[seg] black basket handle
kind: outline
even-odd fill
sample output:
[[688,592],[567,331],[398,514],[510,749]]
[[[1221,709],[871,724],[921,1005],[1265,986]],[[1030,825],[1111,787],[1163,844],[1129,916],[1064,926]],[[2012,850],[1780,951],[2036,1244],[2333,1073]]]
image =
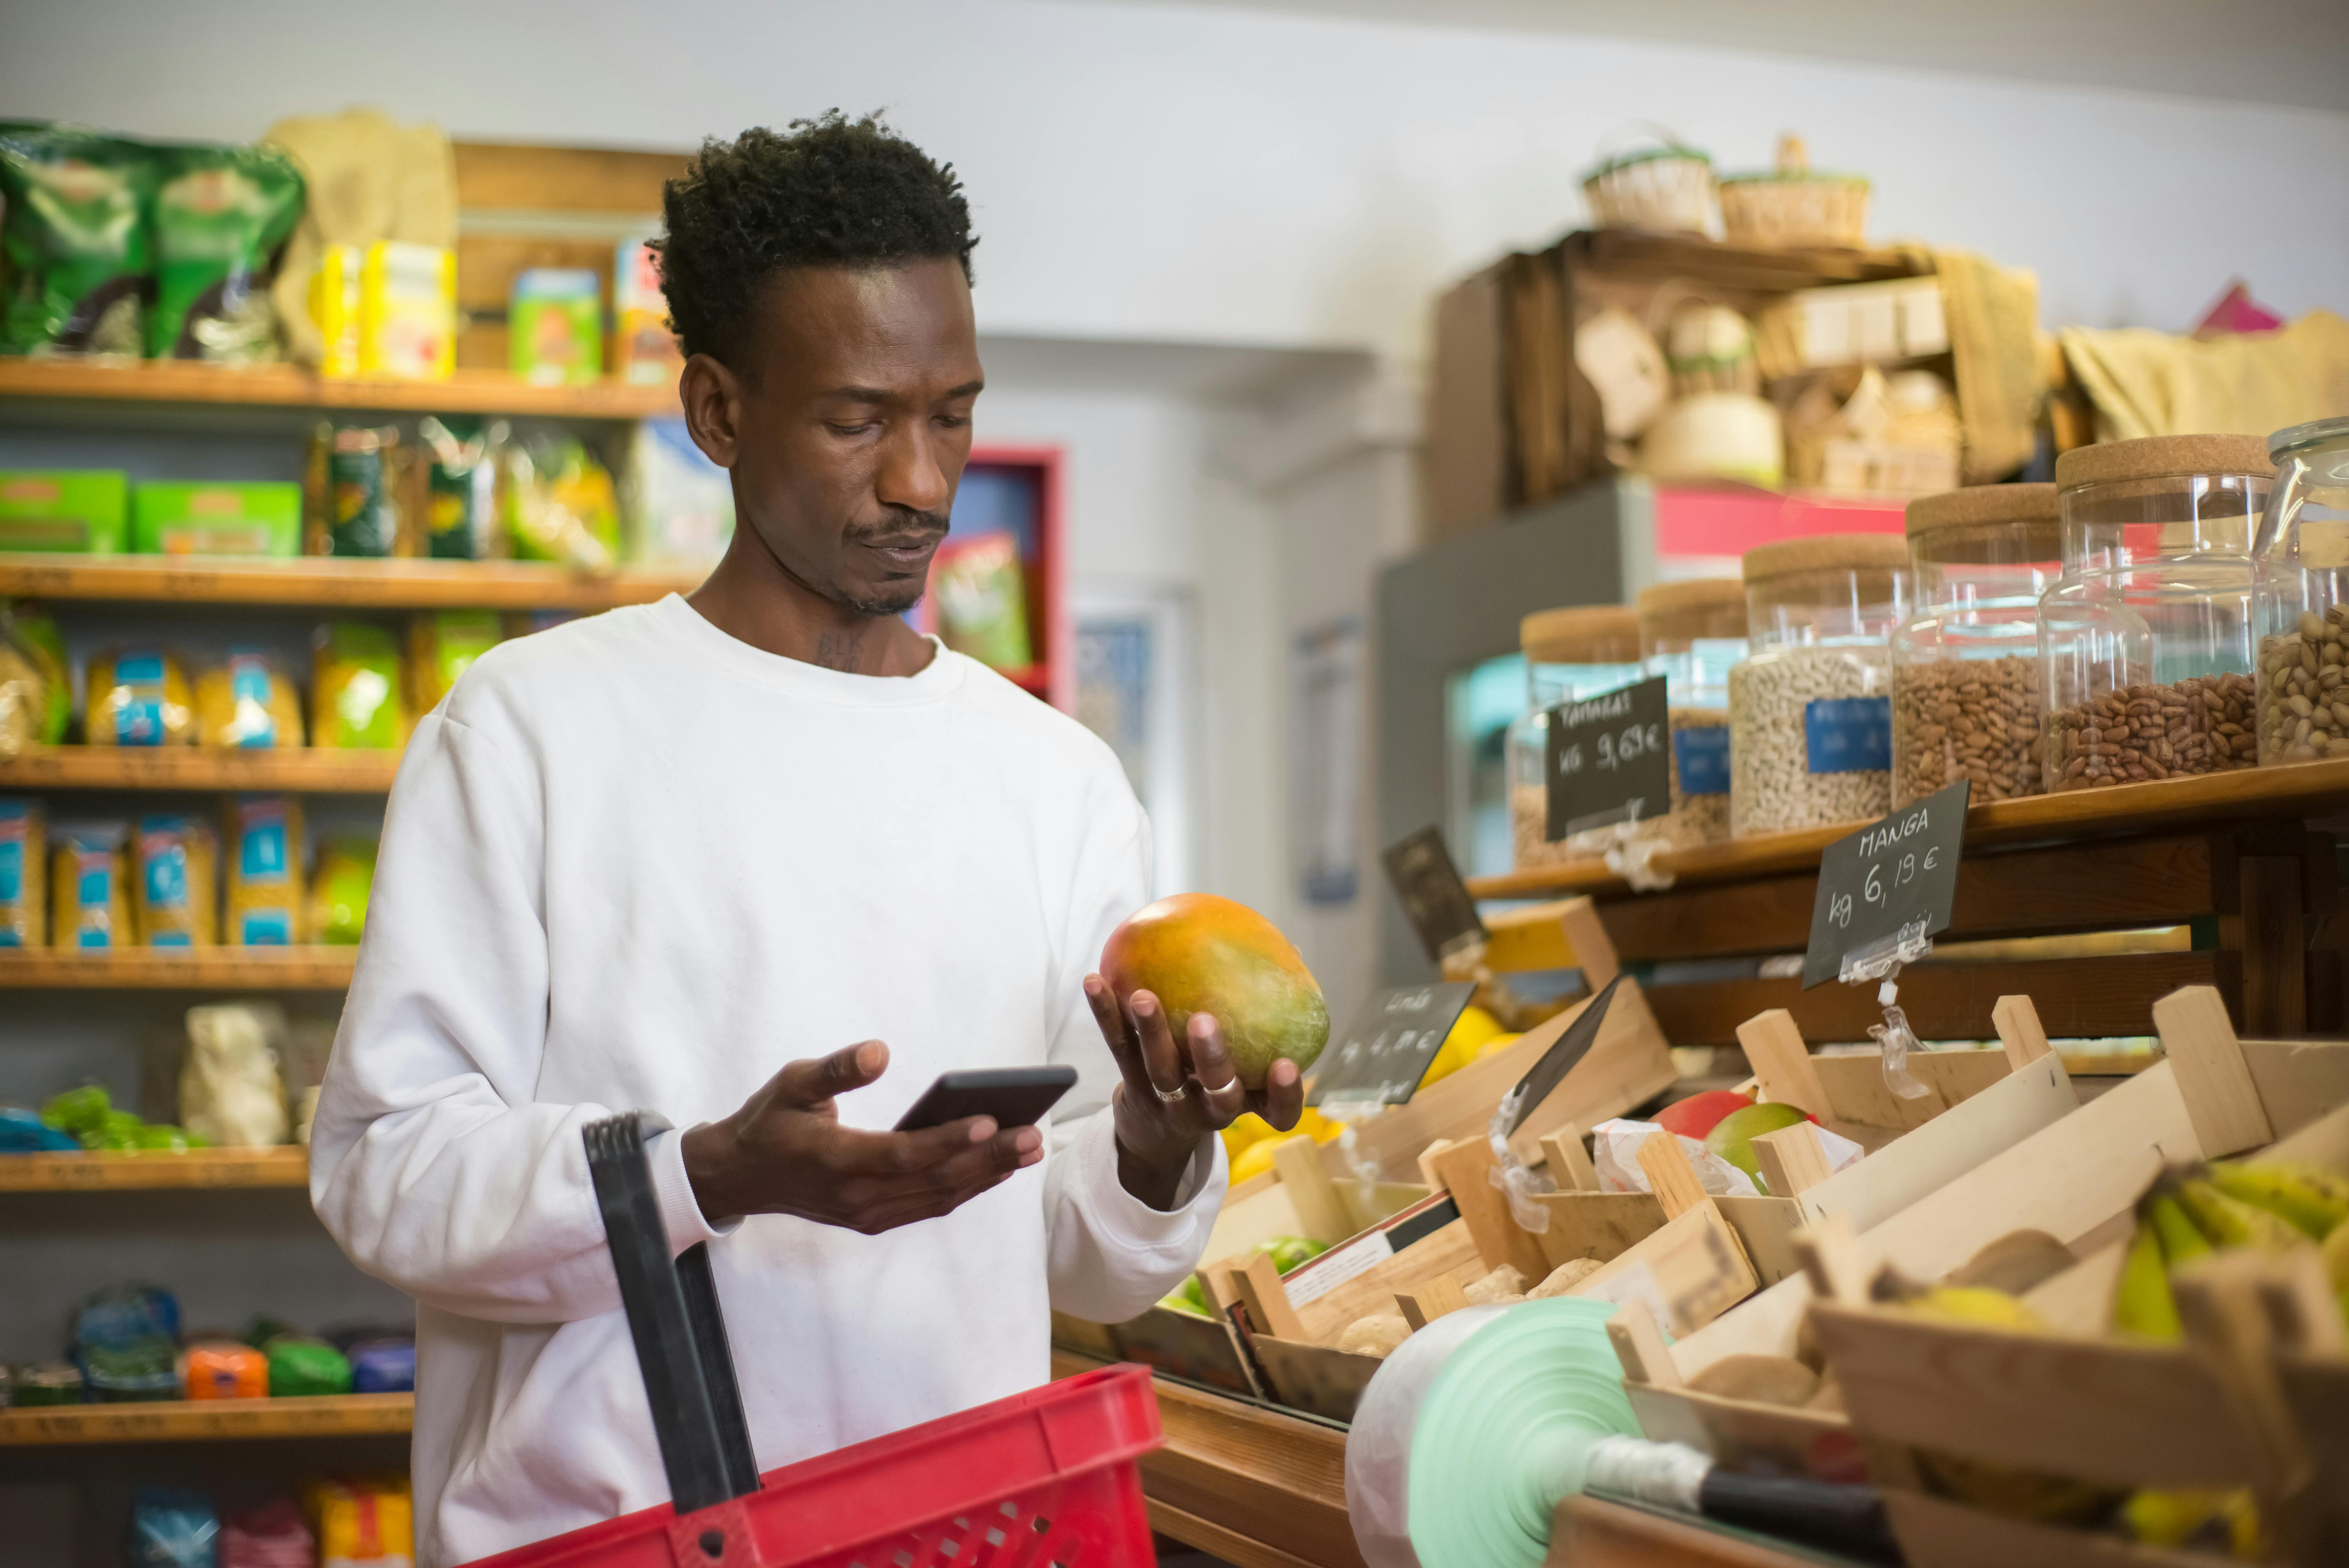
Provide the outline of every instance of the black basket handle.
[[675,1509],[681,1515],[759,1491],[760,1481],[706,1244],[696,1244],[672,1261],[645,1152],[642,1123],[633,1112],[590,1123],[582,1132],[588,1163]]

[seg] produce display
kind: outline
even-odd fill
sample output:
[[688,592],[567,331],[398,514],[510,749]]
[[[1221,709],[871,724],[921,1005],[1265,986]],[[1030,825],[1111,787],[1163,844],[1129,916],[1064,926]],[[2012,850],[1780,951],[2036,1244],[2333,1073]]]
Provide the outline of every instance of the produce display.
[[1157,996],[1174,1035],[1182,1038],[1193,1013],[1207,1012],[1218,1021],[1240,1080],[1251,1089],[1262,1088],[1273,1062],[1285,1057],[1304,1072],[1317,1060],[1329,1037],[1330,1016],[1321,991],[1293,945],[1261,914],[1232,901],[1206,894],[1179,894],[1147,905],[1113,930],[1102,952],[1101,974],[1121,1001],[1143,989]]

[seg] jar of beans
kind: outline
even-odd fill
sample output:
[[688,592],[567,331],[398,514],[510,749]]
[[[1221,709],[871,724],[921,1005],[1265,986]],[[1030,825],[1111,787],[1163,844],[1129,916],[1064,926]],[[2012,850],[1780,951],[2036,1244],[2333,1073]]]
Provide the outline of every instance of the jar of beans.
[[1549,709],[1559,705],[1611,692],[1641,679],[1638,617],[1630,606],[1577,606],[1535,613],[1521,621],[1520,639],[1527,671],[1526,706],[1506,738],[1516,867],[1521,869],[1549,865],[1603,851],[1621,837],[1613,827],[1569,833],[1554,841],[1547,834],[1547,748]]
[[2183,436],[2115,442],[2065,452],[2056,464],[2066,573],[2040,601],[2039,627],[2044,696],[2044,789],[2056,792],[2236,770],[2258,761],[2251,532],[2268,497],[2272,470],[2261,438],[2230,436]]
[[2268,447],[2277,469],[2256,542],[2258,659],[2257,683],[2259,760],[2263,764],[2349,758],[2349,418],[2334,418],[2287,428],[2271,437]]
[[1643,591],[1636,601],[1645,674],[1665,677],[1670,727],[1671,808],[1664,833],[1674,847],[1724,841],[1730,837],[1730,739],[1728,711],[1728,672],[1748,653],[1746,596],[1742,580],[1725,577],[1661,583]]
[[1794,540],[1756,547],[1743,558],[1752,654],[1732,669],[1729,681],[1732,829],[1735,836],[1804,829],[1880,816],[1890,809],[1889,634],[1911,611],[1911,583],[1906,542],[1894,534],[1836,534]]
[[2040,793],[2043,757],[2036,614],[2040,594],[2061,576],[2056,488],[2050,483],[1981,486],[1919,499],[1907,507],[1907,532],[1916,583],[1918,612],[1891,634],[1892,809],[1899,809],[1961,779],[1970,779],[1972,803]]

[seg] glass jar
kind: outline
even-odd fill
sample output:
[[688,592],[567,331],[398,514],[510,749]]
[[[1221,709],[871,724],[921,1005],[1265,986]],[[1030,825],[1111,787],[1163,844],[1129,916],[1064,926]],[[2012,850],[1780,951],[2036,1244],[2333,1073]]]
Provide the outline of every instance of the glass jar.
[[2055,473],[2062,515],[2062,560],[2066,574],[2199,554],[2249,555],[2254,526],[2266,500],[2273,468],[2261,438],[2240,436],[2171,436],[2109,442],[2075,449],[2059,455]]
[[2054,792],[2234,770],[2256,764],[2253,629],[2254,568],[2249,557],[2189,553],[2112,569],[2067,574],[2040,602],[2039,632],[2045,705],[2046,789]]
[[1556,841],[1547,839],[1547,743],[1549,708],[1612,691],[1641,679],[1637,614],[1629,607],[1617,605],[1574,607],[1538,612],[1521,620],[1520,640],[1527,672],[1527,706],[1508,731],[1507,745],[1515,860],[1517,869],[1551,865],[1602,851],[1622,836],[1613,827],[1584,830]]
[[1980,486],[1918,499],[1909,504],[1905,519],[1919,609],[1890,635],[1893,776],[1890,806],[1895,810],[1965,778],[1973,804],[2040,793],[2043,758],[2036,610],[2041,594],[2061,576],[2056,486],[2033,483]]
[[1665,677],[1669,709],[1671,801],[1663,834],[1674,847],[1723,841],[1730,836],[1728,673],[1748,653],[1746,593],[1741,580],[1726,578],[1661,583],[1643,591],[1636,599],[1644,675]]
[[2259,761],[2267,764],[2349,757],[2349,419],[2338,418],[2286,428],[2271,437],[2268,447],[2277,467],[2255,544]]
[[1889,631],[1907,617],[1912,598],[1906,540],[1885,534],[1837,534],[1799,539],[1755,547],[1742,561],[1752,654],[1730,671],[1732,824],[1733,836],[1797,830],[1881,816],[1890,809]]

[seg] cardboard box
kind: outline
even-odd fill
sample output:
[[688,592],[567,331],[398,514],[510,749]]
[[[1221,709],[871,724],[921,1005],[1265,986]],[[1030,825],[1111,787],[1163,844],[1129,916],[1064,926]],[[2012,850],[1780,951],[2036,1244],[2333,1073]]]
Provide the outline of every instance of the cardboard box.
[[131,547],[135,552],[177,556],[295,556],[299,553],[302,531],[302,490],[297,482],[258,482],[148,481],[134,486],[131,494]]
[[129,511],[127,476],[120,470],[0,470],[0,551],[34,551],[114,554],[123,550]]

